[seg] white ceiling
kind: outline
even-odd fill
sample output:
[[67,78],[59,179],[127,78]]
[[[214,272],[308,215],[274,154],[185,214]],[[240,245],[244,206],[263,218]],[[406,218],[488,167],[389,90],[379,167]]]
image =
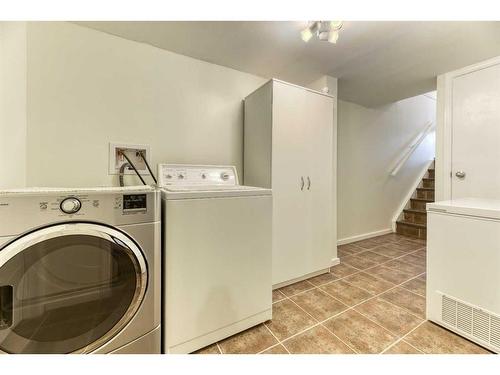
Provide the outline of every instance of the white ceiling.
[[353,21],[345,22],[337,45],[313,40],[305,44],[300,38],[299,32],[306,23],[301,21],[279,22],[229,22],[217,21],[189,22],[185,21],[137,22],[78,22],[78,24],[209,62],[268,78],[273,77],[299,84],[306,85],[324,75],[339,77],[339,98],[371,107],[435,90],[435,77],[439,74],[483,60],[500,54],[500,22],[371,22]]

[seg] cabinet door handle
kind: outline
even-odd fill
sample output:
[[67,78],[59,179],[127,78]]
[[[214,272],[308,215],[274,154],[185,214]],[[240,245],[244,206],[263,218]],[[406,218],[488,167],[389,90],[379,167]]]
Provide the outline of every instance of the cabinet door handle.
[[301,191],[303,191],[305,184],[305,182],[303,176],[301,176]]
[[307,190],[310,190],[311,185],[311,181],[309,176],[307,176],[308,186],[307,185]]

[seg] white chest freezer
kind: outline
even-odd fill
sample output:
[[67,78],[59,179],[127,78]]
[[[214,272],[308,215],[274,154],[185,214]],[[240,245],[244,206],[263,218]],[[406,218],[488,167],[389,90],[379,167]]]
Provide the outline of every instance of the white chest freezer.
[[500,200],[466,198],[457,200],[438,202],[427,205],[427,248],[427,318],[495,352],[500,352]]

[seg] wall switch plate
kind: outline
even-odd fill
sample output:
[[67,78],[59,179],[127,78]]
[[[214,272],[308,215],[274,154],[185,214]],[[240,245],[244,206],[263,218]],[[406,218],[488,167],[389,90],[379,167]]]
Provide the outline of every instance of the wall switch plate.
[[[139,151],[142,151],[149,165],[151,166],[151,153],[149,145],[137,144],[115,143],[109,143],[109,174],[114,175],[119,174],[120,167],[127,161],[120,151],[124,152],[137,169],[141,175],[148,175],[149,173],[143,159],[139,154]],[[124,174],[130,175],[135,173],[132,168],[125,168]]]

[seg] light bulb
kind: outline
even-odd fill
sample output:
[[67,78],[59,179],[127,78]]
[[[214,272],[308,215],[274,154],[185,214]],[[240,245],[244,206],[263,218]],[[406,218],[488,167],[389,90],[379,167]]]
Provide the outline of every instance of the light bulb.
[[329,38],[329,32],[327,31],[323,31],[318,33],[318,39],[322,41],[327,41]]
[[334,30],[335,31],[330,31],[328,37],[328,41],[331,43],[336,44],[338,40],[339,36],[339,35],[338,31]]
[[313,34],[310,28],[311,27],[307,27],[307,28],[301,31],[301,37],[304,42],[307,42],[312,38]]
[[332,30],[339,30],[341,29],[343,25],[343,21],[330,21],[330,26]]

